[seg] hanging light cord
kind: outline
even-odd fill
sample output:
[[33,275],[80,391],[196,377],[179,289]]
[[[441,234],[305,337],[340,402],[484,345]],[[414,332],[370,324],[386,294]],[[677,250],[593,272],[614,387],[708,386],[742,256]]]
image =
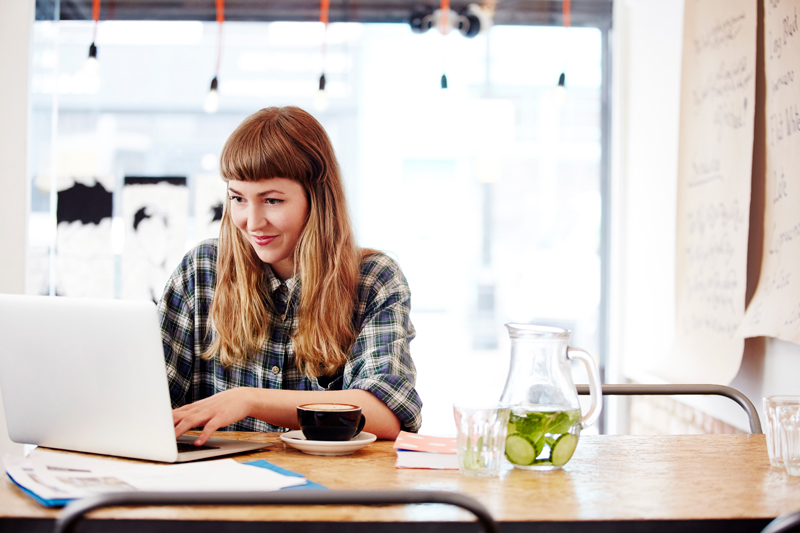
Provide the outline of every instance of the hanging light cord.
[[450,0],[440,0],[440,31],[443,35],[446,34],[449,17],[450,5]]
[[448,28],[450,5],[450,0],[440,0],[440,18],[439,25],[443,40],[442,51],[442,74],[440,82],[441,89],[445,89],[448,87],[446,73],[446,52],[447,45],[444,39],[446,35]]
[[325,81],[324,80],[324,76],[326,64],[327,48],[327,33],[329,21],[329,14],[330,0],[321,0],[320,9],[320,22],[322,22],[324,26],[324,31],[321,50],[322,52],[322,73],[320,81],[320,90],[324,90]]
[[[562,11],[563,25],[565,29],[571,28],[571,0],[562,0]],[[558,87],[565,87],[565,73],[563,70],[560,75],[558,83]],[[567,60],[563,60],[565,64]],[[562,54],[564,53],[562,49]],[[566,67],[564,65],[564,70]]]
[[215,0],[216,12],[216,18],[218,25],[218,52],[214,78],[216,78],[219,73],[223,48],[223,34],[224,10],[225,0]]
[[496,9],[497,4],[497,0],[486,0],[482,3],[481,7],[485,14],[491,19],[493,20]]
[[100,7],[101,0],[93,0],[93,4],[92,13],[94,24],[92,43],[96,43],[98,25],[99,21]]

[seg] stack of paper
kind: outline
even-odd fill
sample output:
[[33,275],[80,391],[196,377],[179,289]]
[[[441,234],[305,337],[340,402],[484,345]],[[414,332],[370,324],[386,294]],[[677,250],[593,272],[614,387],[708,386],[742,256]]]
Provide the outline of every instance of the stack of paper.
[[456,445],[456,439],[451,437],[434,437],[405,432],[400,433],[394,445],[397,455],[396,468],[448,469],[458,469],[458,465]]
[[74,454],[49,451],[38,448],[24,458],[5,456],[4,465],[8,476],[30,496],[46,506],[63,506],[70,500],[104,492],[133,491],[162,491],[166,492],[205,491],[272,491],[307,484],[307,479],[294,475],[286,475],[257,462],[252,465],[242,464],[230,459],[172,465],[146,464],[109,459],[95,458]]

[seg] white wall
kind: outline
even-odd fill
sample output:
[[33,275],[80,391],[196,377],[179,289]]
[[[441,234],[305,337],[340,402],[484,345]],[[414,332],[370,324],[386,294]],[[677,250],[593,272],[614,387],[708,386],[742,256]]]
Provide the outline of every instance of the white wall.
[[[683,2],[656,0],[620,0],[614,4],[614,93],[612,187],[615,210],[613,217],[611,354],[621,360],[620,377],[654,382],[658,380],[641,372],[648,360],[666,357],[671,348],[675,319],[675,226]],[[800,394],[800,346],[772,339],[748,340],[740,372],[730,385],[746,394],[760,410],[761,396],[773,394]],[[740,408],[730,400],[719,398],[691,398],[687,402],[731,424],[747,429],[747,420]]]
[[[2,248],[2,259],[0,263],[0,293],[23,293],[25,277],[26,229],[27,197],[26,193],[28,117],[28,75],[31,23],[33,19],[35,0],[5,0],[0,5],[0,70],[3,80],[0,84],[0,175],[0,244]],[[12,443],[7,435],[4,413],[0,399],[0,455],[9,452],[20,452],[23,446]]]

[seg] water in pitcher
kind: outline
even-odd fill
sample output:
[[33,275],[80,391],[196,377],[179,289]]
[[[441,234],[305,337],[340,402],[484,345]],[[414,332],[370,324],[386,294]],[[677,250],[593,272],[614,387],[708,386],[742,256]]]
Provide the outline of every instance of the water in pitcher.
[[580,433],[580,409],[547,405],[527,405],[513,407],[509,420],[505,452],[507,459],[516,466],[523,469],[546,470],[560,467],[568,462],[575,450]]

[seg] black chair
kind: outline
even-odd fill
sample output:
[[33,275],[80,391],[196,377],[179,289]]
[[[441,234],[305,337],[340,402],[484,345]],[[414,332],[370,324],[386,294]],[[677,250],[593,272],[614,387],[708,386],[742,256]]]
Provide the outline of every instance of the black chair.
[[772,521],[763,529],[761,533],[787,533],[795,531],[800,531],[800,511],[789,513],[787,513],[778,517]]
[[193,493],[127,492],[103,494],[72,501],[62,510],[55,522],[54,533],[71,533],[78,522],[89,512],[101,508],[121,506],[162,505],[236,505],[242,506],[269,505],[399,505],[436,503],[457,506],[473,513],[486,533],[498,533],[497,524],[486,508],[472,498],[457,492],[404,490],[395,491],[366,491],[333,490],[331,491],[247,492]]
[[[759,417],[756,409],[752,403],[744,394],[737,390],[727,386],[708,384],[674,385],[646,384],[617,384],[613,385],[603,384],[601,387],[603,395],[716,395],[728,397],[739,404],[745,411],[749,418],[751,434],[762,434],[762,429]],[[589,395],[588,385],[577,385],[579,395]]]

